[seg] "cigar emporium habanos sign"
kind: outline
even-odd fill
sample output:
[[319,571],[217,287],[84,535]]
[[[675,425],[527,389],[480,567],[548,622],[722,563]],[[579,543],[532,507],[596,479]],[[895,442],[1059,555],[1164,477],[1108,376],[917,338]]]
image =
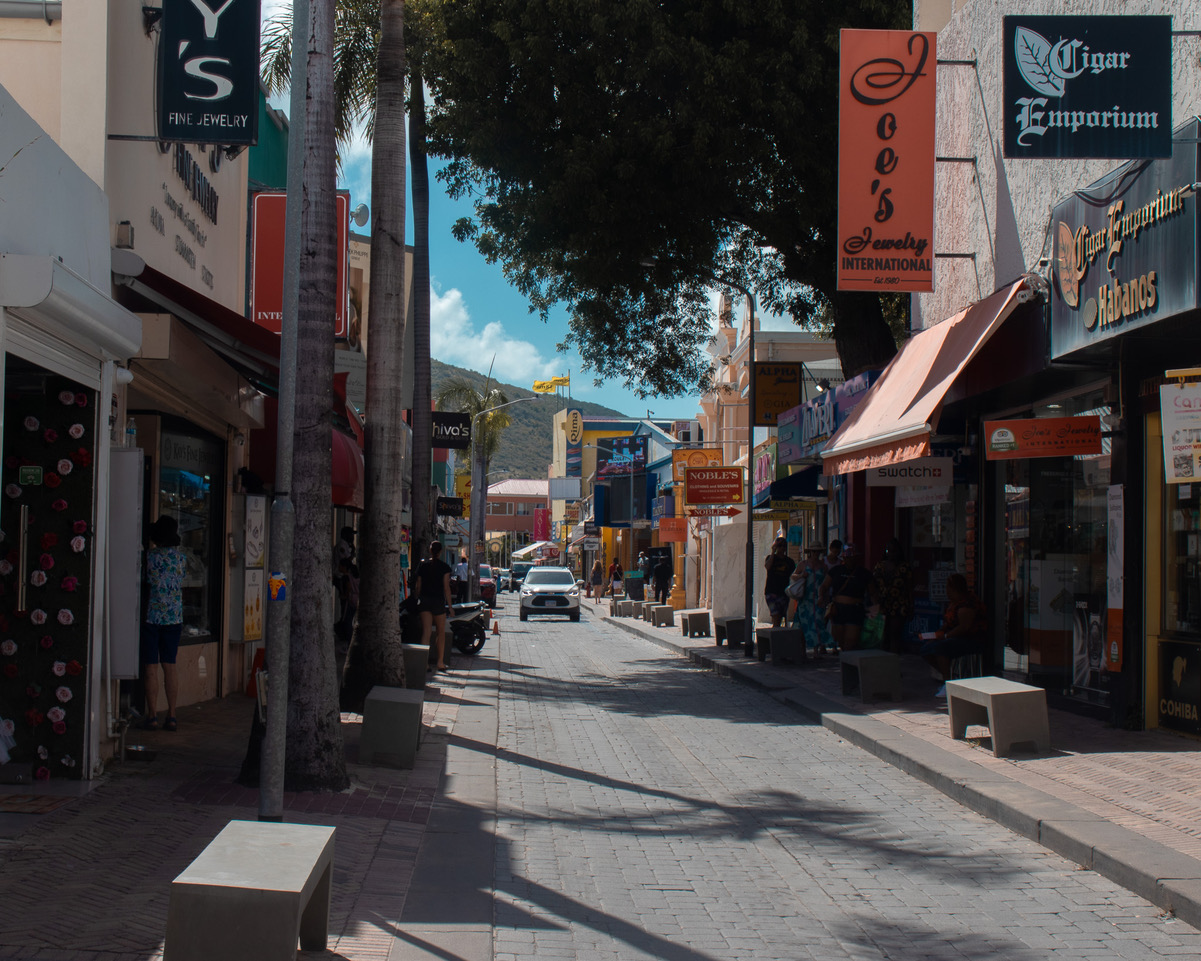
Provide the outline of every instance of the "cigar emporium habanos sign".
[[838,290],[928,292],[933,290],[933,258],[935,155],[935,32],[843,29],[841,35],[839,117],[838,255],[837,286]]

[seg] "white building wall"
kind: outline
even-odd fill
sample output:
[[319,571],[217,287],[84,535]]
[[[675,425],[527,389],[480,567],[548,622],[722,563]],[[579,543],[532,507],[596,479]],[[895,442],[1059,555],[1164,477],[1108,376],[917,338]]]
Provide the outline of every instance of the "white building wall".
[[[1201,30],[1201,5],[1156,0],[957,0],[946,26],[947,3],[926,1],[915,4],[915,29],[938,29],[937,54],[939,60],[976,60],[976,66],[938,66],[936,154],[942,157],[976,157],[976,164],[942,162],[936,165],[935,251],[939,253],[975,253],[975,260],[936,258],[934,293],[913,295],[915,329],[935,324],[1036,266],[1044,253],[1051,208],[1073,190],[1094,181],[1121,163],[1116,160],[1016,160],[1003,157],[1002,18],[1007,15],[1172,15],[1175,31]],[[1172,43],[1173,127],[1201,110],[1201,36],[1173,36]]]

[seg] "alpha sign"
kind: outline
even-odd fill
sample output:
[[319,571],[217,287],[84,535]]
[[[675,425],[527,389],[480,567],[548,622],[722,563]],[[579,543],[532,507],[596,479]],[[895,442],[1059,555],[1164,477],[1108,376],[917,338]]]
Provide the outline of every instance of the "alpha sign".
[[1165,157],[1171,155],[1171,16],[1007,16],[1003,18],[1004,155],[1012,158]]
[[158,96],[157,135],[161,141],[233,145],[257,144],[259,73],[260,0],[163,0],[158,65]]

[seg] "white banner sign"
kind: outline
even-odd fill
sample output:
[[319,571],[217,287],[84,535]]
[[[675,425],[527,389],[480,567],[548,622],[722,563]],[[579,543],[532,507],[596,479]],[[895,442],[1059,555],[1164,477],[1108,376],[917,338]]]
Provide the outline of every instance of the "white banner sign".
[[1166,482],[1170,484],[1192,483],[1201,480],[1201,384],[1188,383],[1182,386],[1176,384],[1160,386],[1160,394]]
[[897,489],[895,497],[895,508],[905,508],[932,506],[950,502],[950,496],[951,486],[914,486],[912,487],[901,487]]
[[865,472],[867,477],[867,486],[875,487],[951,486],[953,473],[953,459],[948,457],[925,457],[869,469]]

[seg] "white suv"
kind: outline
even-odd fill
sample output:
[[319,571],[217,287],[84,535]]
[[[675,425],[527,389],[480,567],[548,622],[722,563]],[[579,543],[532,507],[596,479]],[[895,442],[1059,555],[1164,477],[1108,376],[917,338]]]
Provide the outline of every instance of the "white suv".
[[580,590],[573,572],[565,567],[547,567],[537,566],[531,568],[524,578],[520,590],[520,620],[525,621],[530,614],[566,614],[572,622],[580,619]]

